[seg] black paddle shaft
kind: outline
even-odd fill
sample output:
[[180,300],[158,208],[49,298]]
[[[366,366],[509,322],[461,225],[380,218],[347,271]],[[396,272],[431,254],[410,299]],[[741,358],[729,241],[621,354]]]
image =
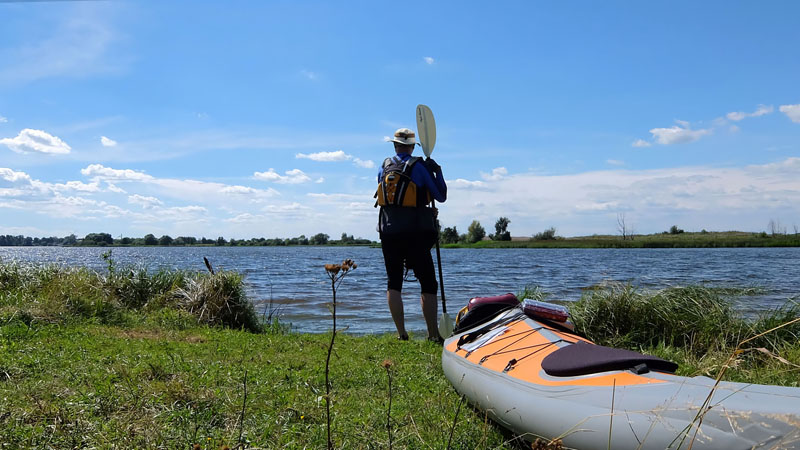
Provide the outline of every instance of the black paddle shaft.
[[[447,313],[446,309],[445,294],[444,286],[443,281],[442,269],[439,239],[440,241],[440,228],[438,218],[437,216],[436,219],[437,230],[436,247],[437,263],[439,275],[439,282],[442,300],[443,315]],[[431,204],[435,210],[435,201],[431,200]]]

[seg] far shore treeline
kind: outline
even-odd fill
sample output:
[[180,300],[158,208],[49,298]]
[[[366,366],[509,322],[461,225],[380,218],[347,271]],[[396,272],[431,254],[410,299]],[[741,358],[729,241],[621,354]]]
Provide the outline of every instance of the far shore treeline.
[[[769,232],[711,231],[687,232],[675,225],[660,233],[648,234],[636,234],[626,223],[623,215],[618,222],[618,235],[599,235],[571,237],[563,237],[558,235],[555,227],[550,227],[529,237],[512,236],[507,228],[511,221],[506,217],[500,217],[495,224],[495,233],[487,233],[478,220],[473,220],[464,234],[460,234],[455,226],[441,228],[439,240],[445,248],[703,248],[726,247],[800,247],[800,232],[796,226],[793,233],[772,219],[768,226]],[[63,237],[31,237],[20,235],[0,235],[0,246],[311,246],[329,245],[334,246],[380,246],[379,242],[343,233],[339,239],[331,239],[328,234],[318,233],[310,237],[274,238],[226,239],[221,236],[214,239],[204,237],[180,236],[174,238],[168,235],[157,237],[153,234],[148,234],[143,237],[113,237],[110,233],[100,232],[88,234],[81,238],[73,234]]]
[[64,237],[29,237],[21,235],[0,235],[0,246],[278,246],[301,245],[370,245],[375,243],[368,239],[359,238],[343,233],[340,239],[332,240],[328,234],[319,233],[309,237],[302,235],[291,238],[276,238],[226,239],[221,236],[214,239],[202,237],[181,236],[174,238],[168,235],[157,237],[152,234],[148,234],[143,237],[124,237],[114,238],[110,233],[90,233],[81,239],[74,234]]

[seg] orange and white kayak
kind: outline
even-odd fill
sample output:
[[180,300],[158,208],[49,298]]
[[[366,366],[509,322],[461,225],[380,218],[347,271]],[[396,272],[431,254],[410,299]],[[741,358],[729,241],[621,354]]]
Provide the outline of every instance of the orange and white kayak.
[[520,306],[509,305],[493,309],[488,316],[466,327],[461,326],[445,341],[442,358],[443,372],[457,391],[498,423],[529,440],[542,439],[546,441],[560,439],[565,447],[583,449],[669,449],[687,448],[702,449],[800,448],[800,388],[722,382],[714,389],[715,380],[705,377],[683,377],[672,374],[677,367],[674,363],[640,353],[595,345],[557,322],[529,317]]

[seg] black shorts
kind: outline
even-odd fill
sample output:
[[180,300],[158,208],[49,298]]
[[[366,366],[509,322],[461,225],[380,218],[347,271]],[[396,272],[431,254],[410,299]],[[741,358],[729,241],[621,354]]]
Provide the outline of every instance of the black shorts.
[[417,233],[398,236],[381,236],[382,248],[388,280],[387,287],[391,290],[402,291],[405,266],[412,270],[420,284],[422,294],[436,294],[438,288],[431,253],[431,249],[437,236],[429,233]]

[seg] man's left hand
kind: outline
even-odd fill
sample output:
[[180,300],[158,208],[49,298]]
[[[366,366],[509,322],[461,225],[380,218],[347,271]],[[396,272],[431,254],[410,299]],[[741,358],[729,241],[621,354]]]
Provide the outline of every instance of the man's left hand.
[[425,160],[425,164],[428,169],[431,173],[441,173],[441,166],[439,166],[432,158],[428,158]]

